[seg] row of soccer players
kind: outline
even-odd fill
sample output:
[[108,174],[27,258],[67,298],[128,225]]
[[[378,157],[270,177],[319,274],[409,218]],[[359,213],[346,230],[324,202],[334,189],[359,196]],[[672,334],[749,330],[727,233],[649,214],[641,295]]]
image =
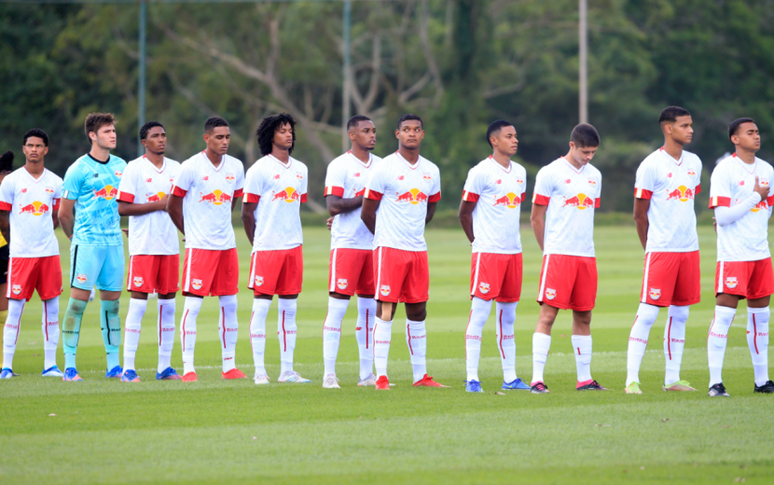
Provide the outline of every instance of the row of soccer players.
[[[185,301],[180,327],[186,380],[196,380],[192,361],[201,296],[220,296],[221,307],[219,329],[223,350],[223,378],[245,377],[235,368],[237,267],[234,237],[228,213],[244,190],[243,219],[253,250],[249,284],[255,294],[250,332],[255,363],[255,383],[269,383],[263,364],[266,314],[273,294],[279,295],[278,331],[282,356],[280,381],[307,382],[291,369],[295,339],[295,301],[302,287],[301,230],[297,204],[306,198],[306,166],[289,156],[295,142],[295,123],[287,114],[266,118],[256,134],[263,155],[244,180],[240,162],[226,155],[230,133],[226,121],[212,117],[205,126],[206,150],[183,164],[178,175],[176,163],[164,158],[165,134],[161,124],[148,123],[140,134],[148,153],[137,162],[111,168],[109,150],[116,145],[112,117],[96,114],[85,125],[94,150],[68,169],[60,212],[65,233],[73,233],[72,206],[77,200],[75,235],[104,217],[77,220],[83,206],[118,199],[118,209],[110,222],[119,245],[118,214],[130,216],[130,261],[127,285],[133,292],[126,323],[125,370],[118,365],[120,330],[116,309],[120,286],[106,287],[102,274],[123,274],[122,257],[91,257],[95,246],[108,253],[98,238],[74,238],[71,271],[72,296],[65,319],[66,378],[78,379],[73,360],[87,288],[95,283],[101,289],[103,330],[108,357],[108,376],[137,380],[133,361],[148,292],[159,291],[159,378],[177,378],[169,364],[174,328],[174,294],[178,288],[176,236],[169,219],[186,235],[186,256],[183,273]],[[550,345],[550,330],[559,309],[573,309],[573,338],[580,391],[605,389],[592,379],[590,322],[597,280],[593,241],[593,210],[600,205],[601,173],[589,164],[600,143],[596,129],[584,123],[572,131],[569,153],[539,171],[533,198],[532,226],[544,256],[538,301],[543,305],[533,341],[533,378],[529,386],[516,377],[513,325],[521,290],[521,248],[518,223],[520,205],[526,194],[526,170],[510,160],[519,145],[513,125],[501,120],[490,125],[486,135],[494,153],[469,171],[459,217],[473,247],[471,278],[472,309],[466,335],[468,391],[481,391],[477,373],[482,327],[497,300],[497,338],[504,371],[504,388],[548,392],[542,373]],[[400,300],[407,306],[406,336],[417,386],[438,386],[426,372],[425,306],[428,296],[428,272],[424,228],[441,196],[438,167],[418,154],[424,130],[420,118],[408,114],[397,122],[398,151],[381,161],[370,153],[375,145],[375,127],[367,117],[355,116],[347,125],[353,149],[330,163],[324,188],[328,207],[333,216],[329,307],[324,326],[325,387],[338,387],[335,369],[342,320],[351,296],[358,294],[357,336],[361,361],[360,384],[389,390],[386,370],[394,308]],[[650,329],[661,305],[670,307],[665,339],[667,366],[664,390],[694,390],[678,377],[689,305],[699,301],[698,244],[693,198],[700,189],[701,161],[682,147],[692,138],[690,113],[670,106],[659,117],[666,144],[646,159],[636,174],[635,218],[646,255],[642,299],[629,342],[627,393],[640,393],[637,374]],[[767,241],[770,166],[754,156],[761,143],[753,120],[740,118],[728,130],[737,152],[713,173],[712,198],[718,221],[718,308],[710,332],[711,395],[726,395],[719,375],[728,327],[739,297],[749,299],[756,392],[770,392],[774,387],[767,375],[768,299],[773,286]],[[758,198],[750,212],[764,216],[749,239],[747,206]],[[87,254],[83,273],[78,267],[78,248]],[[67,179],[93,182],[85,190]],[[106,174],[94,170],[101,154]],[[737,166],[755,177],[745,183]],[[106,184],[112,170],[121,183]],[[9,296],[16,291],[9,271]],[[19,329],[9,312],[10,331]],[[740,230],[733,224],[747,222]]]

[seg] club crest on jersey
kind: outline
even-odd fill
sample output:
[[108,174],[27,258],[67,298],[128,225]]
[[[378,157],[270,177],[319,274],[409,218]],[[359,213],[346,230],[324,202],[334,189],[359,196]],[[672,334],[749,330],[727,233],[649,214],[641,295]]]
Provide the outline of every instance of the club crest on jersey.
[[235,174],[233,173],[227,173],[225,176],[225,180],[229,183],[233,183],[235,180]]
[[290,203],[300,200],[300,195],[293,187],[288,187],[283,190],[277,192],[273,192],[273,196],[272,201],[278,200],[284,201]]
[[302,180],[304,178],[302,174],[297,172],[296,175],[296,177],[300,180]]
[[93,193],[95,198],[101,198],[105,200],[113,200],[118,194],[118,189],[109,184],[103,187],[103,188],[98,190],[94,190]]
[[762,187],[766,187],[769,186],[769,182],[765,179],[761,179],[760,178],[759,183]]
[[738,283],[737,277],[727,277],[725,281],[725,284],[728,288],[733,289],[737,287]]
[[13,284],[15,285],[12,285],[12,290],[13,294],[18,296],[21,292],[22,290],[22,286],[17,284]]
[[493,206],[505,206],[510,209],[513,209],[519,206],[521,202],[521,198],[517,195],[511,192],[510,192],[500,197],[495,199]]
[[481,282],[479,285],[479,291],[483,294],[487,294],[490,290],[490,284]]
[[587,208],[593,208],[595,204],[595,199],[584,194],[580,193],[575,196],[571,197],[565,197],[562,207],[574,207],[580,210],[584,210]]
[[557,294],[555,289],[547,288],[546,287],[545,294],[546,298],[550,300],[552,300],[556,297],[556,293]]
[[264,283],[264,278],[265,277],[256,275],[254,278],[254,282],[256,286],[262,286]]
[[650,299],[657,300],[660,298],[661,294],[661,290],[659,289],[651,288],[649,292]]
[[428,182],[431,181],[432,178],[429,172],[425,172],[423,175],[423,179]]
[[383,284],[380,288],[380,294],[383,296],[387,296],[389,295],[391,291],[390,286],[384,285]]
[[337,287],[341,290],[343,290],[347,288],[348,284],[348,280],[346,279],[338,279],[337,282]]
[[522,179],[518,178],[517,180],[517,184],[521,185],[522,183],[523,185],[524,181]]
[[231,202],[232,196],[219,190],[216,190],[209,194],[204,194],[200,192],[200,202],[207,202],[212,204],[218,206],[226,202]]
[[54,187],[50,186],[48,186],[45,188],[45,192],[49,194],[53,194],[55,190],[54,191]]
[[694,199],[694,194],[693,190],[683,185],[681,185],[672,191],[667,193],[667,200],[678,200],[681,202],[686,202]]
[[122,176],[122,172],[120,171],[115,171],[114,174],[116,177],[121,178]]
[[202,285],[202,280],[200,279],[193,279],[191,282],[191,286],[196,290],[197,290],[201,289]]
[[428,200],[428,196],[426,194],[415,188],[413,188],[408,191],[401,194],[396,193],[396,202],[408,202],[414,205],[418,204],[420,202],[425,202]]
[[144,280],[142,276],[136,276],[133,278],[133,282],[136,287],[141,287],[143,284]]
[[595,187],[597,184],[596,180],[592,179],[589,179],[588,182],[592,187]]
[[687,173],[687,175],[691,177],[695,177],[696,176],[696,172],[692,170],[688,170]]
[[19,214],[31,214],[36,216],[40,216],[48,212],[50,209],[48,205],[39,201],[35,201],[30,204],[23,206],[20,205],[20,209]]
[[84,274],[79,274],[76,276],[76,280],[80,283],[84,283],[87,279],[87,276]]

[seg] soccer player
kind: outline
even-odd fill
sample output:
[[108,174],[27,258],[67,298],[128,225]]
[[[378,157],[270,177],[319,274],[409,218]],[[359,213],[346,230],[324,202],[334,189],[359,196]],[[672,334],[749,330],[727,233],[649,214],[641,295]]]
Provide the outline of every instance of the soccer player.
[[302,229],[299,212],[301,203],[305,203],[307,198],[308,172],[306,165],[290,156],[295,146],[295,121],[289,114],[281,113],[263,119],[256,133],[258,144],[263,156],[247,172],[242,214],[245,231],[253,249],[248,287],[255,293],[250,326],[251,342],[255,367],[254,382],[259,385],[269,384],[264,361],[266,338],[266,317],[274,295],[278,295],[278,333],[281,357],[281,369],[278,382],[297,383],[311,383],[292,368],[297,335],[297,299],[302,289],[303,276]]
[[139,382],[135,367],[135,358],[140,336],[142,319],[146,311],[148,294],[158,293],[158,319],[157,324],[158,346],[158,362],[156,380],[177,380],[182,379],[170,365],[175,329],[175,295],[179,288],[179,246],[177,230],[166,211],[168,196],[180,168],[179,162],[164,157],[167,138],[163,125],[157,121],[149,121],[142,126],[139,133],[141,143],[145,148],[145,154],[129,163],[126,168],[119,186],[118,205],[119,215],[129,216],[129,250],[130,258],[126,285],[131,297],[125,322],[124,367],[122,382]]
[[444,387],[427,375],[426,366],[427,343],[425,321],[429,287],[429,273],[426,243],[424,237],[425,226],[433,217],[437,203],[441,198],[440,172],[437,166],[419,154],[424,132],[422,120],[418,115],[406,114],[399,119],[395,133],[399,143],[399,149],[375,166],[367,181],[360,217],[374,237],[374,261],[377,310],[373,333],[374,343],[374,357],[377,379],[375,386],[376,390],[389,390],[387,365],[392,332],[392,322],[398,302],[404,302],[407,317],[405,331],[413,372],[413,386]]
[[741,118],[732,122],[729,128],[729,136],[736,152],[722,161],[713,170],[710,188],[710,208],[714,208],[717,225],[717,264],[715,284],[716,302],[714,317],[708,334],[708,357],[710,376],[709,397],[728,396],[721,375],[728,334],[740,299],[747,299],[747,339],[754,371],[754,393],[774,393],[774,384],[768,376],[769,310],[770,296],[774,291],[771,255],[767,238],[769,220],[774,202],[774,167],[754,155],[760,148],[760,134],[755,121],[750,118]]
[[682,148],[691,141],[693,132],[691,114],[683,108],[671,106],[662,111],[659,120],[665,141],[664,146],[649,155],[641,164],[637,171],[635,185],[634,218],[638,235],[645,252],[644,273],[640,303],[629,337],[627,361],[627,375],[625,393],[630,394],[641,394],[638,372],[647,344],[650,330],[658,316],[660,307],[668,307],[668,316],[664,333],[665,375],[663,391],[695,391],[686,380],[680,380],[680,369],[685,341],[685,327],[689,312],[689,306],[700,302],[700,259],[693,198],[700,192],[701,160],[694,154],[686,151]]
[[230,143],[230,129],[227,120],[217,116],[206,119],[203,138],[207,148],[182,163],[168,201],[167,210],[175,225],[185,237],[185,252],[183,276],[183,292],[185,299],[180,330],[184,369],[183,382],[194,382],[198,380],[194,365],[194,354],[197,332],[197,318],[205,296],[219,296],[218,325],[222,356],[222,379],[247,378],[235,365],[235,350],[238,336],[237,303],[239,264],[231,216],[237,198],[242,196],[244,184],[244,169],[241,161],[226,154]]
[[[23,139],[23,150],[26,160],[25,165],[4,178],[0,187],[0,228],[6,240],[10,242],[10,258],[7,291],[9,309],[4,331],[3,364],[0,379],[13,377],[12,364],[25,303],[31,299],[33,292],[37,290],[43,304],[41,327],[44,343],[44,369],[42,375],[46,377],[63,377],[56,364],[56,352],[59,339],[59,296],[62,291],[62,278],[58,242],[54,232],[59,223],[57,215],[62,191],[62,179],[44,167],[44,159],[48,151],[49,139],[46,133],[38,128],[26,132]],[[7,228],[10,214],[10,234]]]
[[64,178],[63,195],[59,209],[59,221],[66,236],[71,239],[70,298],[62,327],[65,362],[64,381],[81,381],[76,369],[76,354],[83,315],[93,286],[100,290],[100,320],[107,361],[106,378],[121,378],[122,370],[119,361],[119,349],[121,341],[121,329],[119,314],[119,299],[122,286],[124,267],[123,243],[117,204],[118,186],[126,164],[124,160],[109,153],[116,147],[115,117],[108,113],[90,113],[85,120],[85,132],[91,143],[90,152],[76,160],[68,169]]
[[466,180],[459,210],[459,218],[465,233],[473,247],[471,270],[471,295],[472,305],[465,337],[467,376],[466,391],[471,392],[482,392],[478,374],[483,328],[490,314],[492,301],[496,300],[496,335],[504,378],[502,390],[530,390],[530,386],[517,377],[515,367],[516,347],[514,337],[516,310],[521,293],[522,277],[522,250],[519,227],[520,221],[520,208],[526,192],[526,170],[520,164],[512,162],[510,158],[517,153],[518,143],[516,130],[509,121],[497,120],[489,125],[486,138],[494,152],[470,170]]
[[373,328],[376,308],[373,267],[373,235],[363,223],[360,216],[366,180],[373,167],[382,160],[370,152],[374,149],[376,138],[376,128],[370,119],[362,115],[356,115],[348,121],[347,128],[352,145],[349,151],[335,159],[328,165],[325,183],[326,206],[334,218],[331,229],[331,253],[329,267],[329,292],[328,309],[323,328],[324,388],[339,388],[335,367],[340,342],[342,321],[352,296],[357,294],[358,314],[355,333],[359,351],[360,369],[358,386],[374,386],[376,381],[373,371]]
[[572,344],[576,362],[577,378],[576,390],[607,390],[591,377],[592,338],[590,330],[591,312],[595,305],[598,281],[593,236],[594,214],[600,203],[602,174],[590,164],[600,144],[600,136],[591,124],[581,123],[572,130],[568,153],[538,171],[534,190],[531,222],[536,239],[544,255],[537,300],[541,306],[538,323],[533,338],[533,375],[530,392],[540,394],[549,392],[543,376],[551,341],[551,330],[559,309],[573,309]]

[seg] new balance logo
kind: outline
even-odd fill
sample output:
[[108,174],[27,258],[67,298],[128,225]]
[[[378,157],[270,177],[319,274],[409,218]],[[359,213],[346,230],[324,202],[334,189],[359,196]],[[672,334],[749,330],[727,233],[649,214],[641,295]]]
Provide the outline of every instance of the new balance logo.
[[710,336],[718,338],[728,338],[728,335],[724,335],[713,333],[715,332],[710,331],[709,334]]
[[264,334],[252,334],[251,332],[250,337],[251,338],[266,338],[266,335]]
[[[323,329],[325,331],[341,332],[341,330],[340,328],[324,326]],[[360,328],[357,328],[357,330],[360,330]]]
[[477,336],[473,335],[466,335],[466,340],[473,340],[482,341],[482,337]]
[[126,327],[125,332],[132,333],[140,334],[141,333],[139,329],[135,329],[127,328]]

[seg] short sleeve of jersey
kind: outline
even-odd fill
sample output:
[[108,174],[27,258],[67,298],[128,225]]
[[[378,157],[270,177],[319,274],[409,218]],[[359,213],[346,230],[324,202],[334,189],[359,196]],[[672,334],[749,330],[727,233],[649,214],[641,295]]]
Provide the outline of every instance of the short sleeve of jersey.
[[635,198],[644,199],[651,199],[656,186],[654,165],[650,163],[642,163],[636,172],[635,187]]
[[732,195],[730,184],[731,180],[725,169],[725,165],[721,164],[716,167],[711,176],[710,185],[710,197],[709,208],[713,209],[717,207],[730,207],[731,203]]
[[119,187],[118,201],[133,203],[136,195],[137,183],[136,179],[139,173],[135,168],[135,162],[127,165],[123,173]]
[[335,195],[333,196],[343,197],[346,180],[346,166],[343,164],[335,161],[329,164],[326,172],[324,196]]
[[301,192],[300,203],[307,203],[308,181],[308,170],[306,166],[304,166],[303,173],[303,177],[301,185]]
[[181,168],[175,181],[172,193],[179,197],[184,197],[193,184],[193,181],[195,176],[194,161],[182,164]]
[[479,199],[483,191],[483,184],[479,169],[478,171],[475,167],[469,170],[468,175],[463,188],[462,200],[470,202],[477,202]]
[[245,185],[245,175],[243,163],[239,162],[238,164],[237,162],[238,168],[236,176],[235,186],[234,197],[243,197]]
[[13,209],[14,187],[14,178],[6,176],[0,185],[0,210],[6,211],[10,211]]
[[435,203],[441,200],[441,185],[440,174],[438,170],[435,170],[434,172],[433,182],[431,190],[431,194],[428,199],[428,203]]
[[533,204],[548,206],[553,189],[553,180],[548,170],[544,167],[537,174],[533,196]]
[[600,208],[601,195],[602,179],[601,172],[599,175],[599,180],[597,184],[597,192],[594,207],[596,208]]
[[65,175],[63,189],[63,197],[69,200],[77,200],[80,195],[81,188],[83,184],[83,174],[80,168],[80,163],[75,163],[69,167]]
[[376,200],[381,200],[384,194],[386,185],[385,182],[385,177],[383,174],[385,171],[384,164],[378,164],[370,175],[366,185],[365,198]]
[[261,167],[255,167],[255,169],[248,171],[244,184],[244,194],[243,203],[258,203],[264,191],[262,185],[263,185],[262,180]]

